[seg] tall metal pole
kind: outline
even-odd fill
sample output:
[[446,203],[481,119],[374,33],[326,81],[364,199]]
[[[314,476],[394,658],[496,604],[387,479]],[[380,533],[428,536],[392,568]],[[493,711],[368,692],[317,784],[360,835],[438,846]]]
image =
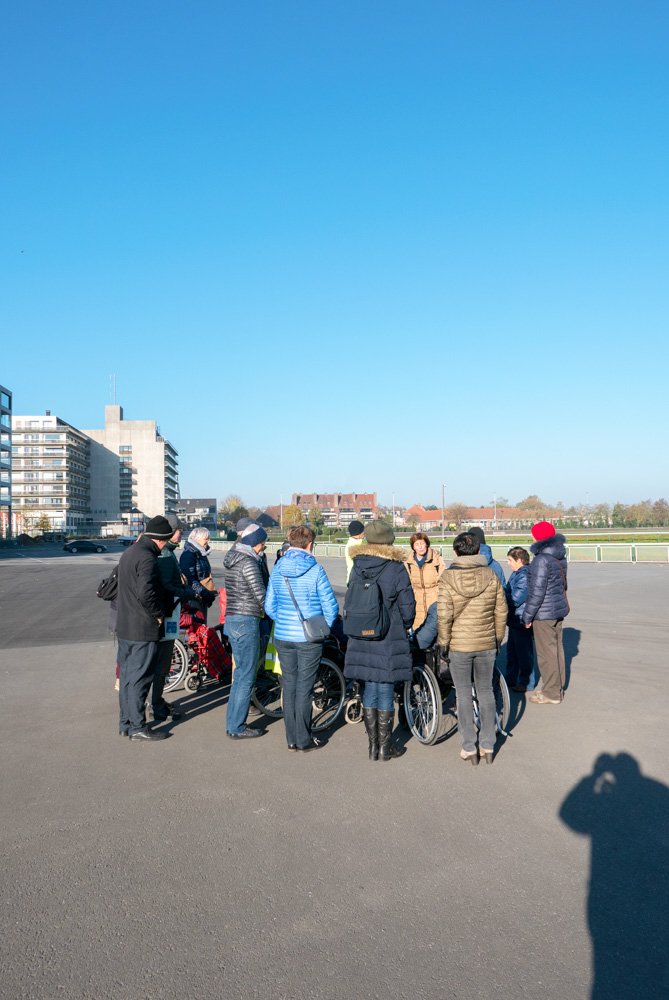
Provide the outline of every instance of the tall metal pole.
[[445,538],[445,484],[442,483],[442,526],[441,537],[443,542]]
[[497,507],[496,492],[494,495],[494,509],[493,530],[496,531],[497,529]]
[[282,532],[283,530],[283,498],[281,494],[280,499],[280,528]]
[[392,522],[393,530],[395,527],[395,493],[392,493]]

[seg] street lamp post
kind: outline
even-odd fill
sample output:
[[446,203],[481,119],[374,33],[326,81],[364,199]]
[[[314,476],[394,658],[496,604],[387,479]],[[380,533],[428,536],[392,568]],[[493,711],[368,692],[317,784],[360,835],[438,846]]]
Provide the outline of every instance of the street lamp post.
[[282,532],[283,530],[283,498],[281,494],[280,499],[280,528]]
[[493,531],[495,532],[497,529],[497,507],[496,492],[493,499],[494,505]]
[[392,524],[394,530],[395,528],[395,493],[392,493]]
[[445,539],[445,484],[442,483],[442,513],[441,526],[442,530],[441,533],[442,543]]

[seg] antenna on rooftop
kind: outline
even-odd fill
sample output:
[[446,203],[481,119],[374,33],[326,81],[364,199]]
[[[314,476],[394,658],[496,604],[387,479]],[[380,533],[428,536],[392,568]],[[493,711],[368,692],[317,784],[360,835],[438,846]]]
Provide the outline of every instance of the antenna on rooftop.
[[112,403],[116,406],[116,374],[110,375],[110,379],[112,398]]

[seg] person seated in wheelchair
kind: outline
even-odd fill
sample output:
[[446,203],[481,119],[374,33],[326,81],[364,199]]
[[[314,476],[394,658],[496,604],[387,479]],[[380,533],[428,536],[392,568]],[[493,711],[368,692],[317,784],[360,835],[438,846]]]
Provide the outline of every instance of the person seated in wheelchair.
[[419,649],[426,650],[432,646],[437,636],[437,601],[439,580],[446,566],[440,554],[430,546],[429,535],[417,531],[410,538],[410,551],[405,562],[416,600],[416,613],[412,629],[412,639]]
[[230,678],[231,658],[224,648],[216,630],[207,626],[207,611],[218,599],[218,590],[214,584],[208,554],[210,550],[209,543],[209,531],[205,528],[196,528],[191,531],[179,561],[179,565],[185,581],[194,593],[194,597],[183,601],[179,626],[186,631],[186,641],[195,648],[199,659],[210,676],[222,683],[228,682]]
[[[458,713],[458,727],[462,742],[461,758],[477,765],[480,757],[492,763],[496,737],[496,707],[493,689],[493,674],[496,655],[505,635],[507,619],[507,603],[503,587],[484,555],[479,553],[479,541],[473,533],[463,532],[453,540],[455,558],[448,570],[442,574],[439,584],[438,603],[438,638],[442,658],[449,660],[451,673],[456,690]],[[480,710],[481,726],[478,749],[472,697],[472,679],[475,687]]]

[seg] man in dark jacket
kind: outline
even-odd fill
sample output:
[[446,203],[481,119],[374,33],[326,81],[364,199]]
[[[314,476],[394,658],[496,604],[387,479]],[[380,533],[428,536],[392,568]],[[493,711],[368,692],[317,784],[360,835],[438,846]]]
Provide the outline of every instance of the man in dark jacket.
[[261,736],[266,731],[247,726],[246,721],[257,670],[260,648],[260,621],[263,617],[266,586],[261,566],[261,556],[264,551],[267,535],[263,528],[254,523],[245,528],[241,536],[224,557],[226,596],[227,594],[225,633],[229,638],[234,658],[233,680],[227,706],[226,729],[228,737],[235,739],[243,739]]
[[[174,530],[174,534],[160,553],[157,563],[158,572],[163,592],[163,607],[166,620],[172,615],[177,604],[183,600],[197,598],[195,591],[184,583],[175,552],[181,540],[182,527],[176,514],[167,514],[166,519]],[[170,716],[175,722],[183,717],[177,705],[168,703],[163,697],[164,684],[171,664],[174,647],[174,636],[165,635],[158,644],[156,667],[152,687],[152,712],[155,721],[166,721]]]
[[118,566],[117,626],[118,660],[120,667],[120,689],[119,693],[120,713],[119,731],[121,735],[128,735],[132,741],[152,741],[164,739],[167,733],[151,731],[145,722],[145,701],[155,673],[159,641],[165,615],[165,595],[160,583],[157,567],[158,556],[173,534],[173,529],[164,516],[158,516],[149,520],[142,535],[121,557]]
[[535,543],[531,547],[534,558],[529,568],[528,581],[528,592],[521,620],[526,628],[533,628],[538,667],[542,678],[542,690],[531,695],[529,700],[538,704],[558,704],[562,701],[565,678],[565,666],[562,631],[562,622],[569,612],[569,605],[566,594],[567,586],[567,567],[565,541],[564,536],[556,533],[554,526],[549,522],[543,521],[535,524],[531,530]]

